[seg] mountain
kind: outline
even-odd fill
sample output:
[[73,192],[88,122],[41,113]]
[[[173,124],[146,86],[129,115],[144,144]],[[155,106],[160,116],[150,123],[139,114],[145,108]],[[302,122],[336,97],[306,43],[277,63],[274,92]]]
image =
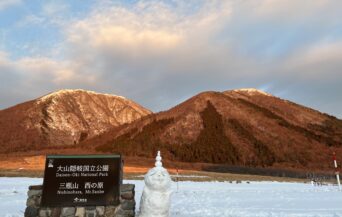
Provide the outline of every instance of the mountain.
[[0,110],[0,151],[9,153],[13,151],[34,150],[50,147],[58,147],[74,145],[100,134],[112,128],[123,124],[127,124],[151,113],[150,111],[132,101],[120,96],[105,94],[82,90],[61,90],[49,94],[37,99],[20,104],[4,110]]
[[334,117],[277,97],[256,89],[239,89],[222,92],[203,92],[191,98],[170,110],[146,116],[128,125],[119,127],[84,142],[84,145],[96,146],[96,150],[100,152],[120,152],[126,155],[146,157],[153,157],[157,149],[162,151],[165,158],[173,161],[200,162],[231,165],[291,168],[331,168],[331,155],[334,150],[342,160],[342,121]]

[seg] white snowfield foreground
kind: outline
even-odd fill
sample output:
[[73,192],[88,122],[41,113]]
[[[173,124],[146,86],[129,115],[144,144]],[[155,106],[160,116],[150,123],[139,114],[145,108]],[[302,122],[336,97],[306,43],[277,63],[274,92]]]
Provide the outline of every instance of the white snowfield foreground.
[[[178,182],[179,188],[177,192],[177,184],[173,183],[173,190],[171,210],[171,217],[273,217],[342,217],[342,192],[335,186],[329,186],[315,187],[310,184],[270,182],[255,182],[238,184],[226,182]],[[0,178],[0,217],[22,217],[25,207],[27,189],[29,185],[41,184],[43,179],[25,178]],[[139,204],[143,186],[143,181],[126,180],[125,183],[132,183],[136,185],[136,202]]]

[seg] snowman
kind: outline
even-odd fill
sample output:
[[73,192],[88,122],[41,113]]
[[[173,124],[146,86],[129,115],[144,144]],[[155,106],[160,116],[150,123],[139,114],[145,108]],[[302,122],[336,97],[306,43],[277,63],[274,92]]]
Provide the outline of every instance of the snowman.
[[155,167],[149,170],[144,179],[145,183],[140,203],[140,210],[139,217],[169,217],[170,200],[171,192],[171,180],[170,176],[168,172],[162,165],[160,152],[159,150],[156,159]]

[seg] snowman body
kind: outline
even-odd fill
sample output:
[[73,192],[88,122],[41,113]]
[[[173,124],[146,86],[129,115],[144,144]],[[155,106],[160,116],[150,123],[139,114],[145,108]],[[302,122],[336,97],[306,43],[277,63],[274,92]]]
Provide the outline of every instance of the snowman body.
[[169,217],[170,202],[171,190],[170,191],[171,183],[171,179],[169,174],[166,169],[161,166],[156,164],[156,167],[152,168],[145,176],[145,184],[140,203],[140,210],[139,217]]

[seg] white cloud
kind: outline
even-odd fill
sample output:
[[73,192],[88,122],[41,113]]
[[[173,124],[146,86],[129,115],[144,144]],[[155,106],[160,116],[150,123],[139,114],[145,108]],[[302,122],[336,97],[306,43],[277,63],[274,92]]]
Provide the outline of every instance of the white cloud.
[[31,26],[40,25],[44,24],[44,23],[46,19],[40,16],[34,15],[35,14],[31,14],[26,16],[23,19],[16,23],[16,27],[17,27],[21,28],[19,27]]
[[69,10],[69,8],[67,4],[61,1],[47,1],[47,2],[43,4],[42,10],[43,14],[50,17],[57,16],[64,14],[64,12]]
[[[40,87],[51,86],[52,88],[56,88],[61,85],[65,85],[69,83],[75,83],[79,82],[86,83],[90,83],[94,82],[94,77],[90,77],[86,78],[82,77],[82,74],[78,73],[74,70],[74,65],[67,61],[58,61],[43,57],[27,57],[19,59],[14,61],[9,59],[6,53],[0,51],[0,64],[1,72],[2,76],[15,79],[20,78],[18,81],[18,86],[35,89]],[[20,83],[21,80],[24,83]]]
[[[6,55],[0,56],[0,68],[2,62],[6,63],[7,71],[14,73],[17,77],[24,78],[23,86],[31,88],[42,95],[57,88],[84,88],[124,95],[155,110],[169,108],[188,96],[204,90],[221,90],[249,86],[256,87],[268,85],[272,86],[271,91],[290,94],[306,88],[310,90],[310,82],[315,81],[317,86],[321,84],[319,80],[324,80],[326,94],[330,95],[332,83],[342,79],[340,72],[342,51],[342,39],[333,34],[342,25],[340,16],[336,8],[340,3],[336,1],[317,0],[309,1],[263,0],[259,1],[174,1],[170,3],[155,1],[140,1],[131,5],[113,4],[109,2],[98,4],[89,15],[79,20],[69,20],[56,15],[69,9],[65,6],[56,8],[49,5],[44,8],[45,13],[52,17],[58,17],[59,22],[69,25],[59,25],[65,39],[58,50],[59,60],[45,57],[28,57],[10,61]],[[296,83],[291,92],[287,89],[291,82]],[[281,54],[276,59],[277,48]],[[40,20],[32,17],[33,23]],[[261,55],[271,50],[270,55]],[[339,88],[334,86],[334,92]]]
[[5,64],[8,60],[8,54],[6,52],[2,51],[0,51],[0,65],[1,65]]
[[320,42],[311,46],[305,47],[299,50],[284,62],[283,70],[295,73],[296,77],[305,80],[313,80],[317,82],[322,82],[322,79],[326,81],[338,79],[341,79],[342,73],[341,69],[342,67],[342,41],[333,42],[325,41]]
[[330,0],[303,0],[299,1],[285,0],[261,0],[256,3],[256,14],[263,16],[274,17],[272,18],[281,16],[284,18],[291,19],[301,17],[305,17],[310,16],[314,13],[318,11],[328,4],[329,4]]
[[20,0],[1,0],[0,3],[0,11],[12,6],[17,5],[22,3],[22,1]]
[[[79,45],[93,49],[102,49],[103,47],[115,49],[125,48],[128,52],[133,50],[143,52],[154,50],[164,50],[173,48],[181,45],[186,40],[190,39],[187,37],[195,36],[199,38],[204,37],[208,37],[208,34],[212,34],[215,27],[220,26],[229,16],[229,8],[217,3],[207,4],[196,14],[187,16],[182,14],[178,14],[178,10],[161,3],[157,4],[142,2],[131,8],[116,6],[96,10],[91,16],[86,19],[73,23],[67,30],[67,36],[68,42],[72,45]],[[86,40],[88,44],[81,44]]]

